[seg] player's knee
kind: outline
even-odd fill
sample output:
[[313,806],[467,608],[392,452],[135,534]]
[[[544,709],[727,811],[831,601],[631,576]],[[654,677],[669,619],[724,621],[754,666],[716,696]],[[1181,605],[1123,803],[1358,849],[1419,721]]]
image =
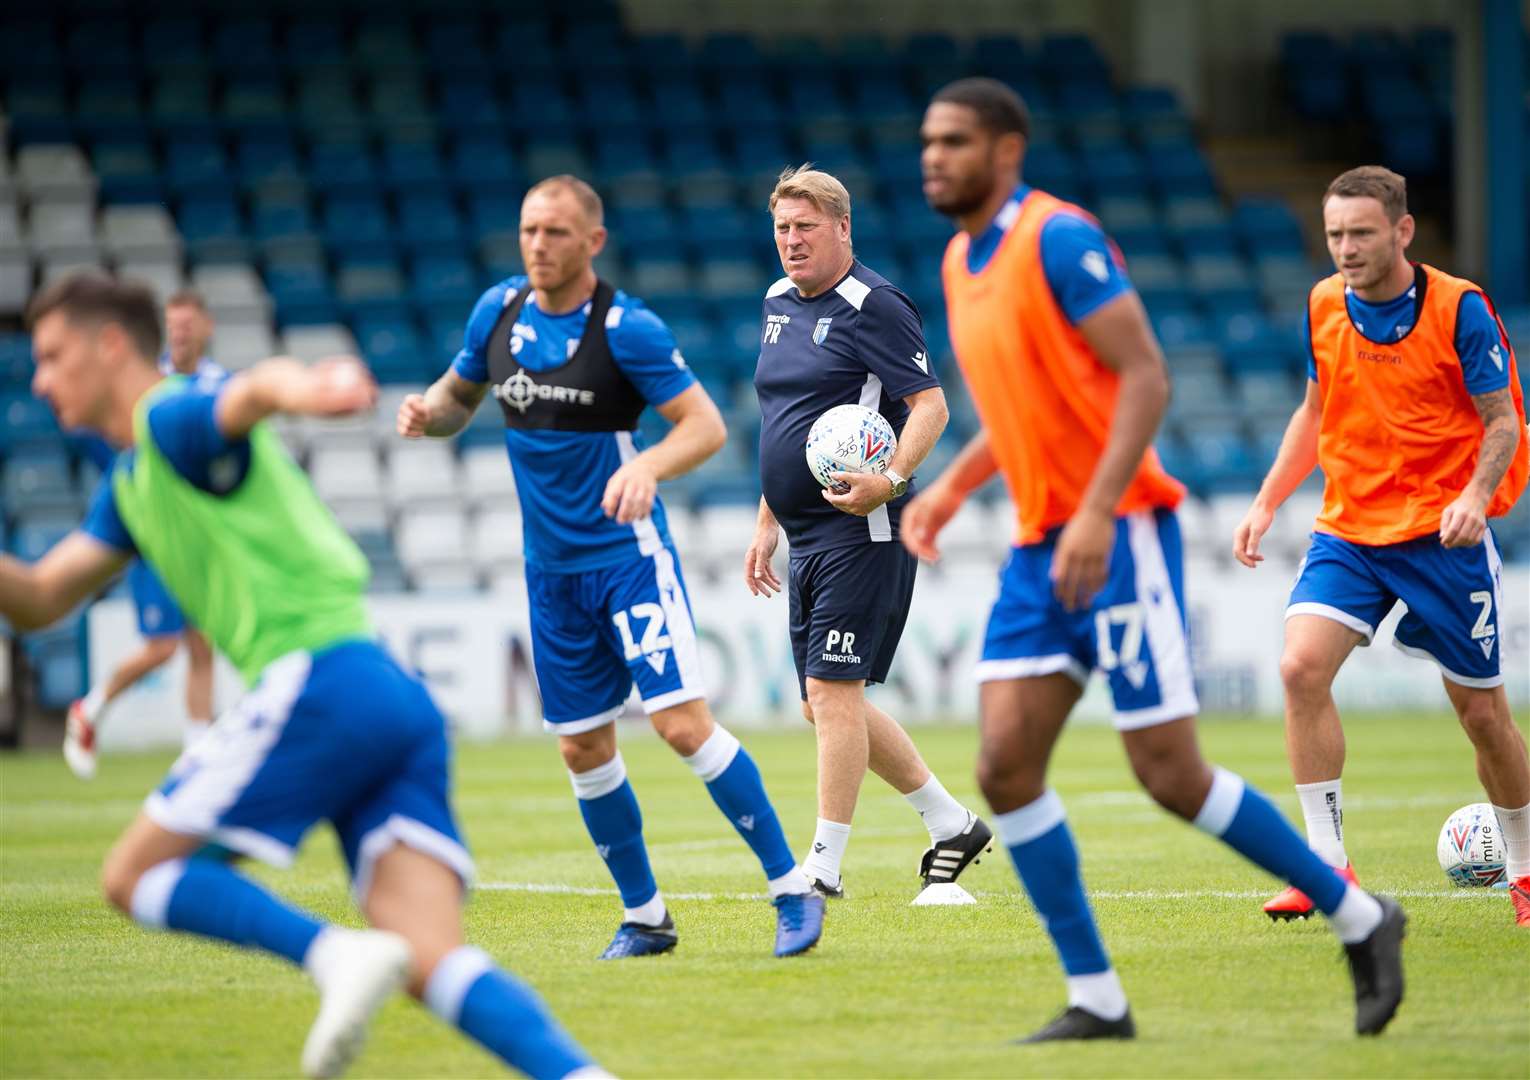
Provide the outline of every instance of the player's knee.
[[1129,747],[1129,756],[1134,773],[1142,787],[1160,806],[1184,818],[1193,819],[1200,808],[1210,781],[1209,769],[1198,754],[1185,754],[1179,747],[1170,745],[1156,746],[1145,745]]
[[605,764],[612,759],[614,747],[606,745],[605,741],[583,740],[576,737],[560,738],[560,752],[566,768],[571,772],[576,774],[586,772]]
[[992,809],[1001,813],[1026,805],[1040,797],[1045,791],[1045,773],[1027,768],[1020,762],[1006,759],[1003,755],[989,752],[985,749],[979,756],[975,771],[976,784]]
[[651,718],[654,727],[670,747],[680,756],[689,757],[697,753],[716,727],[704,701],[696,701],[654,714]]
[[1490,693],[1472,693],[1458,711],[1458,717],[1463,729],[1474,744],[1478,745],[1494,743],[1512,733],[1512,722],[1506,708],[1501,710],[1495,696]]
[[153,663],[157,666],[168,662],[173,656],[178,646],[178,639],[171,636],[158,636],[148,640],[146,647]]
[[1288,697],[1307,698],[1328,693],[1331,682],[1331,676],[1321,658],[1304,649],[1287,649],[1282,655],[1280,662],[1280,674],[1283,686]]
[[804,699],[801,704],[802,717],[810,724],[815,724],[815,715],[811,703]]
[[112,850],[103,862],[100,881],[103,894],[109,903],[124,913],[131,914],[133,893],[141,876],[138,867],[116,849]]

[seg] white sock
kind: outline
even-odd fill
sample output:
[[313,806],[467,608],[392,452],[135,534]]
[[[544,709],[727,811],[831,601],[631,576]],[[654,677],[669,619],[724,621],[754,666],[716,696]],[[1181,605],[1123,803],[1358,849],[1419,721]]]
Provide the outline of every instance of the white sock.
[[905,795],[906,800],[920,815],[929,833],[932,844],[955,837],[966,828],[971,816],[967,810],[948,793],[938,778],[932,773],[928,781],[918,789]]
[[1102,1019],[1109,1021],[1118,1020],[1127,1013],[1128,1003],[1115,969],[1111,968],[1103,972],[1066,978],[1069,1005],[1083,1008]]
[[1383,912],[1378,901],[1356,885],[1349,884],[1338,908],[1328,917],[1330,925],[1343,944],[1355,944],[1366,939],[1382,921]]
[[203,737],[211,726],[211,721],[207,719],[188,718],[183,731],[183,749],[187,749]]
[[801,863],[801,869],[810,877],[817,878],[831,887],[838,887],[840,883],[840,865],[850,836],[851,826],[818,818],[810,855]]
[[1516,809],[1508,809],[1494,805],[1493,807],[1506,848],[1506,869],[1508,881],[1512,882],[1530,873],[1530,804]]
[[663,900],[661,892],[656,891],[654,896],[647,902],[636,908],[624,908],[623,920],[647,926],[658,926],[663,923],[666,916],[666,906]]
[[777,878],[771,879],[767,881],[768,896],[773,900],[782,895],[805,894],[812,891],[811,883],[807,875],[801,867],[794,866],[791,870]]
[[709,783],[726,771],[736,757],[741,747],[740,740],[719,724],[714,724],[714,731],[695,753],[682,759],[704,783]]
[[347,931],[343,928],[332,926],[325,926],[314,938],[303,958],[303,968],[322,987],[332,966],[335,946]]
[[1295,785],[1305,822],[1308,844],[1312,851],[1335,869],[1343,869],[1348,863],[1343,842],[1342,815],[1342,779]]
[[106,705],[105,692],[101,686],[96,686],[90,690],[82,700],[81,705],[87,720],[93,725],[98,723]]

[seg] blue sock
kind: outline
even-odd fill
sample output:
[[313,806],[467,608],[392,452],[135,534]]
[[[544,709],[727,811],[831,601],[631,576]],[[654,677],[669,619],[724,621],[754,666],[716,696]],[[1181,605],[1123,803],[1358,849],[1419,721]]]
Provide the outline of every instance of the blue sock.
[[536,1080],[555,1080],[594,1063],[587,1053],[564,1031],[531,988],[495,966],[487,955],[473,946],[460,946],[441,960],[426,984],[423,997],[430,1010],[460,1029],[508,1064]]
[[624,907],[631,909],[640,907],[654,898],[658,890],[649,862],[642,834],[642,816],[635,794],[627,778],[623,760],[619,752],[608,763],[583,773],[571,774],[581,813],[591,837],[617,885]]
[[1049,790],[1036,801],[996,817],[995,824],[1020,877],[1057,950],[1063,966],[1068,976],[1090,975],[1110,971],[1111,965],[1093,918],[1081,878],[1078,854],[1064,815],[1062,804],[1055,792]]
[[758,857],[768,880],[774,880],[790,872],[795,867],[795,859],[764,787],[761,775],[754,761],[735,736],[719,725],[715,725],[713,733],[694,754],[683,759],[705,784],[714,802]]
[[225,864],[209,859],[175,859],[157,865],[141,876],[132,896],[131,908],[134,919],[144,926],[194,933],[244,947],[259,947],[300,965],[324,923],[288,905]]
[[1210,791],[1194,822],[1197,827],[1219,838],[1248,859],[1304,892],[1325,915],[1332,915],[1344,897],[1348,885],[1337,873],[1315,854],[1274,805],[1260,792],[1249,786],[1237,775],[1216,766]]

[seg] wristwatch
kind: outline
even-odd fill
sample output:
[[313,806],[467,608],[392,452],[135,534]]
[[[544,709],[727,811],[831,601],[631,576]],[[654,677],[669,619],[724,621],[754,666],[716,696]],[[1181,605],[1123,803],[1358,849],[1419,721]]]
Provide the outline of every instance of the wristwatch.
[[883,474],[892,484],[890,499],[895,499],[904,495],[908,488],[908,480],[891,469],[886,469]]

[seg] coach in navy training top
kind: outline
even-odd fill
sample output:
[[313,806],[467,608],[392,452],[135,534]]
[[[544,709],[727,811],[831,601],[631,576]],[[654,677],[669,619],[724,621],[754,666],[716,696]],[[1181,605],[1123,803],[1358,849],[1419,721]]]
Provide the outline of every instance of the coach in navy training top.
[[[820,892],[842,896],[840,866],[860,785],[869,762],[920,812],[933,843],[919,869],[927,884],[952,881],[987,842],[988,830],[931,776],[905,731],[864,699],[865,684],[886,680],[912,598],[917,563],[898,541],[898,519],[913,472],[936,442],[948,419],[943,393],[931,369],[918,313],[905,294],[852,256],[849,192],[833,177],[806,166],[783,174],[769,203],[785,276],[770,288],[765,299],[755,385],[761,410],[760,461],[762,494],[757,533],[745,559],[745,583],[756,596],[782,590],[770,562],[783,528],[790,543],[788,578],[792,649],[807,718],[817,727],[819,758],[819,820],[811,851],[801,865]],[[900,440],[886,474],[836,474],[849,488],[840,494],[821,489],[808,468],[804,451],[810,427],[828,409],[855,402],[882,413]]]

